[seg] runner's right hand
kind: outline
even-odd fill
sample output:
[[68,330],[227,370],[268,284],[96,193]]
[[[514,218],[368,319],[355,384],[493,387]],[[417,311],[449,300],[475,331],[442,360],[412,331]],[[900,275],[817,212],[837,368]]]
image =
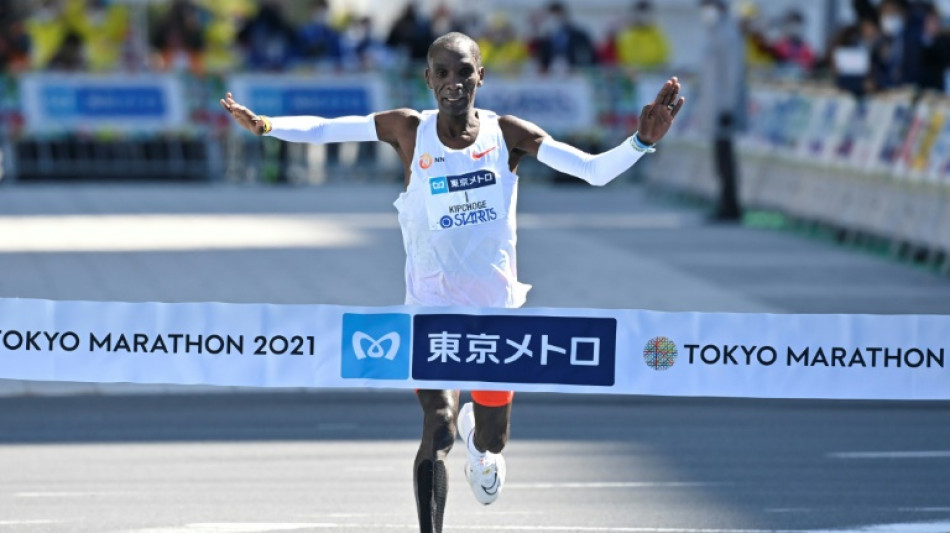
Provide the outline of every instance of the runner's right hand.
[[258,115],[246,107],[237,103],[233,98],[232,93],[228,92],[225,98],[219,100],[223,108],[230,113],[233,118],[243,127],[255,135],[262,135],[264,132],[264,120]]

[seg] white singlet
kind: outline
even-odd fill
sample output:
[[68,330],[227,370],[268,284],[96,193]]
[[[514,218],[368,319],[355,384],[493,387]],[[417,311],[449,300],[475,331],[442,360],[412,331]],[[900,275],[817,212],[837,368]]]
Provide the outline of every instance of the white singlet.
[[455,150],[444,146],[438,138],[436,127],[437,111],[423,111],[416,135],[416,142],[407,190],[401,194],[394,204],[397,208],[407,257],[405,274],[407,290],[405,305],[436,306],[464,305],[469,306],[515,308],[523,305],[530,286],[517,281],[515,212],[517,197],[517,177],[508,167],[509,154],[495,113],[478,109],[479,133],[474,143],[465,149]]

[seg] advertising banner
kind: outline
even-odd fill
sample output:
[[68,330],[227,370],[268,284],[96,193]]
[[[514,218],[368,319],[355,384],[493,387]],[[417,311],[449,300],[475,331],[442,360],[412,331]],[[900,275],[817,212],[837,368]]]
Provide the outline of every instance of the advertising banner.
[[386,85],[382,77],[373,75],[331,76],[326,77],[285,74],[248,74],[230,76],[225,85],[237,101],[258,113],[269,116],[319,116],[329,118],[345,116],[361,116],[384,110],[389,107]]
[[68,73],[29,73],[20,78],[20,91],[27,133],[36,134],[67,132],[88,132],[107,131],[112,132],[151,133],[176,130],[184,127],[188,121],[181,82],[174,75],[154,74],[90,74]]
[[0,299],[0,378],[35,380],[223,385],[261,387],[345,387],[466,389],[650,395],[779,398],[895,399],[950,399],[949,316],[915,315],[798,315],[654,312],[633,310],[370,307],[202,303],[131,303]]

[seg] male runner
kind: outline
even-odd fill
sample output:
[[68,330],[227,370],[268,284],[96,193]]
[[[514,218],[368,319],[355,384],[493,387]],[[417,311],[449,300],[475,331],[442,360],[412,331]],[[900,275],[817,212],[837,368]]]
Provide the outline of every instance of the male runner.
[[[244,128],[258,135],[270,135],[286,141],[315,143],[383,141],[395,147],[405,168],[405,190],[396,201],[406,252],[406,306],[470,306],[516,308],[524,304],[529,286],[518,282],[515,251],[517,177],[515,172],[523,156],[532,155],[547,166],[602,186],[627,169],[665,135],[685,100],[679,96],[680,84],[674,76],[664,84],[653,102],[642,109],[638,132],[613,149],[595,156],[554,140],[537,125],[513,116],[502,116],[474,107],[475,92],[485,79],[479,47],[469,36],[453,32],[437,38],[429,48],[425,78],[437,101],[437,110],[420,112],[409,109],[396,109],[362,117],[262,117],[236,102],[230,93],[220,102]],[[459,409],[459,390],[418,390],[417,394],[424,413],[422,440],[414,463],[414,484],[421,532],[441,532],[448,483],[444,462],[455,441],[456,425],[469,454],[465,472],[477,500],[488,505],[498,497],[505,479],[505,461],[500,453],[507,442],[513,392],[472,392],[473,401]]]

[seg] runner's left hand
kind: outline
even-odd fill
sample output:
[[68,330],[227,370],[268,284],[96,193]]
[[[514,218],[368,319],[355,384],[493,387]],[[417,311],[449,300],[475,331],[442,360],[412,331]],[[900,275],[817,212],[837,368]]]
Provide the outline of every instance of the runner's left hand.
[[685,98],[679,96],[681,85],[676,77],[671,77],[661,88],[653,102],[643,107],[638,124],[638,137],[643,143],[652,145],[662,139],[668,131],[674,119],[685,103]]

